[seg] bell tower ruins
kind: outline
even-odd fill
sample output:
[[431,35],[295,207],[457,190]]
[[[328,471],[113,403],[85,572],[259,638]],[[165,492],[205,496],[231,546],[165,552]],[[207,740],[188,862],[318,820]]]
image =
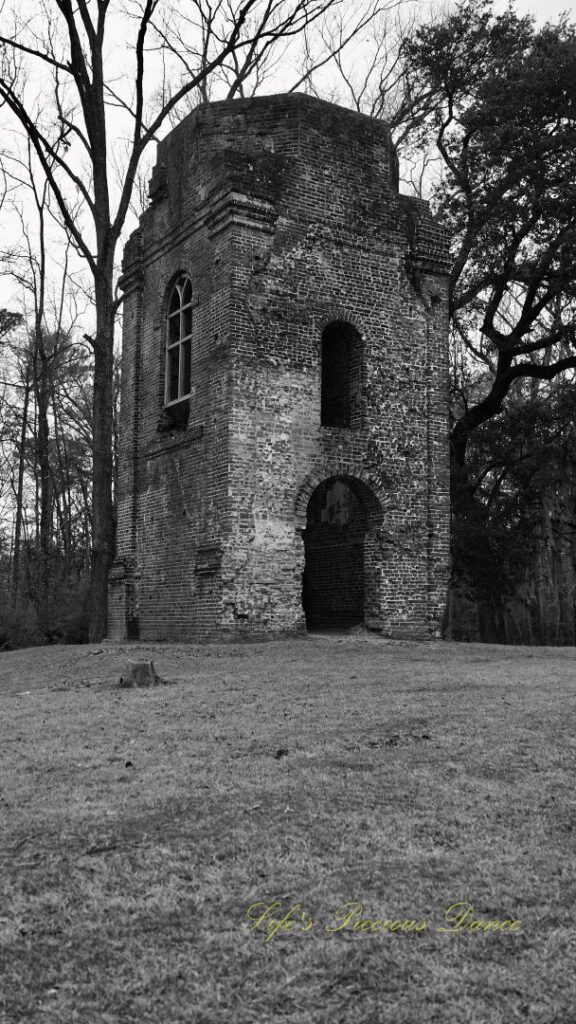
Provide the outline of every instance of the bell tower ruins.
[[123,269],[124,308],[117,553],[110,580],[109,637],[190,640],[214,636],[274,636],[309,629],[364,625],[393,638],[438,636],[447,582],[449,530],[447,384],[447,239],[425,202],[399,195],[396,157],[386,124],[306,95],[290,94],[203,104],[162,140],[150,186],[151,204],[126,246]]

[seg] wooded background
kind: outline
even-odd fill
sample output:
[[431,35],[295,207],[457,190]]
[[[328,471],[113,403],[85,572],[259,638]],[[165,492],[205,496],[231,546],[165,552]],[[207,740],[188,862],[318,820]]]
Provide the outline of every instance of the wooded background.
[[3,280],[12,293],[0,315],[0,648],[46,642],[98,640],[105,636],[107,576],[113,556],[118,392],[117,339],[122,300],[116,288],[122,244],[144,206],[155,141],[201,100],[300,89],[389,121],[398,150],[404,191],[426,197],[451,232],[453,263],[450,287],[452,510],[453,566],[443,630],[451,639],[534,644],[575,644],[575,491],[576,28],[564,17],[544,26],[510,8],[499,15],[489,1],[470,0],[435,11],[404,0],[366,0],[351,6],[339,0],[192,0],[174,5],[169,1],[57,0],[49,5],[4,4],[0,13],[0,120],[6,142],[0,156],[2,175]]

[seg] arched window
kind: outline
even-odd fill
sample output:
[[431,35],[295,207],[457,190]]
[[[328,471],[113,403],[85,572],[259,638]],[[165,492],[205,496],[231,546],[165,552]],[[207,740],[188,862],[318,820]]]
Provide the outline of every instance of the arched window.
[[353,326],[346,322],[338,320],[327,325],[322,334],[321,373],[321,425],[333,427],[353,427],[358,426],[360,370],[360,336]]
[[191,376],[192,295],[192,285],[188,276],[182,275],[175,283],[170,294],[168,309],[166,348],[165,403],[168,407],[190,396]]

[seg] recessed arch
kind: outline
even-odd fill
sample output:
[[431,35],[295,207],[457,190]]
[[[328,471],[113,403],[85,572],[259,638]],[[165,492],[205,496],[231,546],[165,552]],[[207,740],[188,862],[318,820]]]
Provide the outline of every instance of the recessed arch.
[[308,503],[313,492],[321,482],[331,479],[339,478],[353,482],[352,486],[363,488],[362,494],[372,510],[371,518],[379,524],[390,499],[391,479],[383,472],[377,480],[360,464],[347,460],[337,461],[327,460],[315,470],[309,473],[301,482],[296,494],[294,505],[295,526],[297,533],[306,527]]
[[366,482],[356,477],[345,474],[338,474],[317,482],[308,497],[306,504],[306,524],[302,531],[305,559],[302,592],[302,603],[308,629],[342,629],[370,623],[374,610],[379,604],[379,577],[376,571],[375,546],[376,532],[382,520],[382,507],[377,497]]

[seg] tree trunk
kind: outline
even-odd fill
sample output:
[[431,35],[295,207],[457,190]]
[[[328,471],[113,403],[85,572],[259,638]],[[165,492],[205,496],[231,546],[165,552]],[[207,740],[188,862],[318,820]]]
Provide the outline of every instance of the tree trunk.
[[12,566],[12,581],[11,596],[12,604],[15,608],[17,603],[20,584],[20,562],[22,534],[23,500],[25,461],[25,450],[30,392],[30,362],[27,362],[26,369],[20,438],[18,465],[18,477],[16,493],[16,508],[13,561]]
[[72,537],[70,476],[67,456],[66,443],[61,437],[59,403],[57,399],[54,376],[52,376],[51,385],[51,399],[54,441],[56,458],[57,478],[53,483],[53,490],[56,496],[55,503],[57,519],[60,525],[61,537],[61,545],[64,551],[64,573],[66,580],[70,576],[72,565]]
[[49,456],[49,427],[48,418],[50,395],[50,367],[41,327],[38,323],[36,327],[34,367],[35,371],[34,382],[38,413],[38,420],[36,442],[36,458],[40,487],[39,514],[39,563],[38,598],[37,610],[42,627],[50,627],[49,617],[50,552],[52,535],[52,483]]
[[113,346],[115,311],[112,294],[112,268],[101,273],[96,282],[96,300],[97,328],[94,346],[93,445],[92,544],[89,642],[98,642],[105,636],[107,627],[107,597],[108,577],[114,554],[114,534],[115,526],[112,493],[113,376]]

